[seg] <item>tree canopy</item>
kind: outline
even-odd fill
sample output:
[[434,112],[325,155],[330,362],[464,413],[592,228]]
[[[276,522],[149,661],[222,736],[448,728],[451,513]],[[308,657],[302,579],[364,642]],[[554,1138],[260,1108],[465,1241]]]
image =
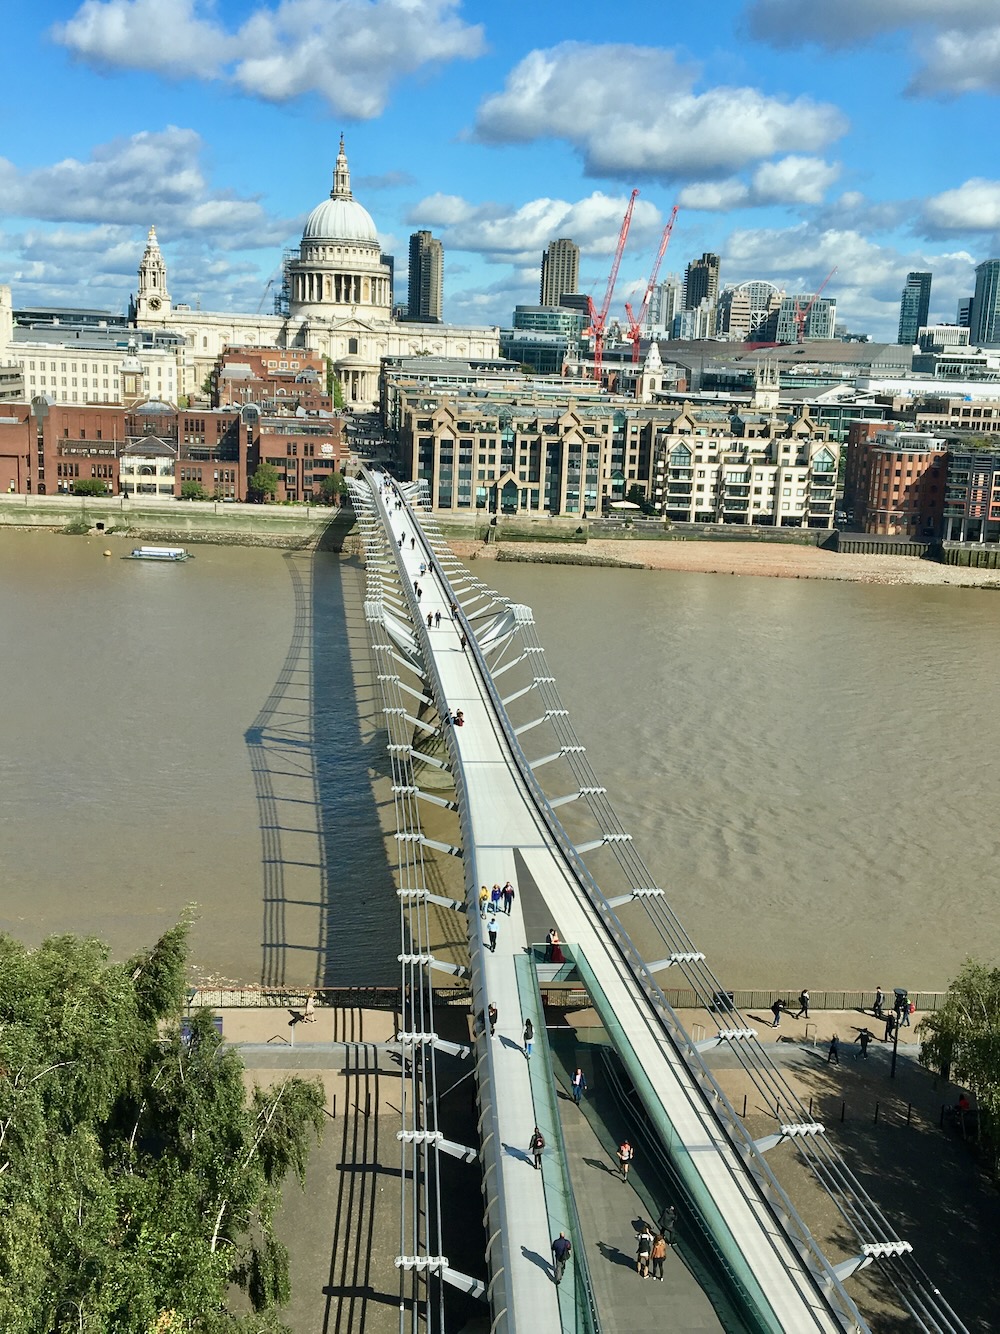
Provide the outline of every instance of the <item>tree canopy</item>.
[[979,1111],[979,1135],[981,1147],[990,1156],[994,1175],[1000,1170],[1000,968],[991,968],[970,959],[950,986],[944,1004],[921,1021],[920,1032],[922,1042],[920,1060],[926,1067],[936,1072],[946,1071],[951,1079],[968,1087],[974,1094]]
[[263,500],[276,494],[279,482],[278,470],[272,465],[262,461],[249,479],[249,488],[259,499]]
[[[224,1044],[207,1010],[196,1013],[184,1033],[179,1022],[186,993],[188,918],[165,933],[153,948],[122,964],[109,963],[107,948],[95,938],[53,937],[33,951],[0,934],[0,1328],[8,1334],[77,1330],[144,1334],[200,1331],[204,1334],[260,1334],[284,1329],[274,1310],[288,1299],[288,1256],[271,1228],[281,1182],[290,1170],[303,1180],[310,1137],[324,1122],[321,1085],[295,1078],[247,1097],[238,1053]],[[229,1314],[225,1300],[231,1282],[244,1288],[256,1315]]]

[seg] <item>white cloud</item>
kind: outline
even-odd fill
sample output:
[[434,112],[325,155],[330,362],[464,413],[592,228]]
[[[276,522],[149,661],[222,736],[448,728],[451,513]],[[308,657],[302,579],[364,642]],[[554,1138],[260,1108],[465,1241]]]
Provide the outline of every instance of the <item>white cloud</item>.
[[474,59],[485,50],[482,26],[466,24],[458,14],[459,0],[281,0],[256,6],[238,29],[227,29],[213,15],[211,0],[85,0],[74,16],[53,28],[53,37],[82,60],[103,68],[145,69],[180,78],[221,79],[266,102],[289,102],[307,94],[318,94],[336,111],[362,120],[376,116],[384,109],[395,82],[424,68],[457,59]]
[[935,35],[922,49],[924,64],[911,81],[909,91],[916,94],[936,97],[982,91],[1000,92],[1000,24],[994,21],[991,25],[969,32],[952,29]]
[[922,219],[931,234],[945,234],[951,232],[986,231],[1000,231],[1000,181],[977,178],[971,178],[958,187],[928,198],[924,206]]
[[[527,142],[547,138],[564,139],[582,154],[587,173],[594,175],[698,180],[731,173],[781,153],[814,152],[845,132],[846,120],[837,107],[804,97],[784,101],[748,87],[714,87],[703,93],[693,91],[698,72],[693,66],[681,66],[667,50],[625,45],[596,45],[568,42],[550,49],[532,51],[509,73],[504,90],[485,98],[478,111],[474,135],[483,142]],[[642,114],[637,114],[634,89],[642,88]]]
[[[542,249],[556,236],[571,236],[584,254],[610,255],[614,252],[628,198],[596,192],[574,203],[544,197],[527,202],[518,208],[490,203],[474,205],[455,196],[433,195],[413,208],[408,218],[409,223],[440,227],[446,250],[470,251],[508,262],[538,265]],[[650,239],[662,225],[661,213],[655,206],[639,198],[634,207],[629,243]]]
[[683,209],[724,212],[746,207],[782,205],[814,205],[822,203],[827,191],[839,175],[840,168],[819,158],[796,155],[791,155],[773,162],[761,163],[748,183],[734,177],[718,181],[693,182],[681,190],[678,201]]
[[0,157],[0,209],[3,215],[53,222],[107,223],[145,225],[155,222],[176,234],[213,233],[215,245],[226,247],[278,245],[287,238],[294,224],[270,217],[256,200],[242,198],[211,189],[199,162],[203,142],[194,130],[169,126],[161,131],[145,131],[95,147],[88,161],[72,159],[25,171]]
[[880,34],[900,30],[909,30],[926,25],[956,27],[985,26],[996,19],[996,0],[837,0],[833,3],[816,0],[751,0],[745,17],[751,37],[781,48],[794,48],[811,42],[832,49],[861,45]]

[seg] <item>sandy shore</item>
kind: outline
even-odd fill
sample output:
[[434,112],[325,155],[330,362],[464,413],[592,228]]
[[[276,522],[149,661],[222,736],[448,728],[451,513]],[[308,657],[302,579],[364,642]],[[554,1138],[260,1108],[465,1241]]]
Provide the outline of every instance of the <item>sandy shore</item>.
[[916,584],[1000,587],[1000,571],[948,566],[913,557],[888,555],[840,554],[812,547],[749,542],[592,540],[581,548],[562,543],[504,543],[500,545],[456,540],[450,544],[460,558],[496,559],[498,552],[536,560],[551,553],[566,561],[576,555],[600,558],[602,564],[638,565],[651,569],[768,577],[843,580],[887,585]]

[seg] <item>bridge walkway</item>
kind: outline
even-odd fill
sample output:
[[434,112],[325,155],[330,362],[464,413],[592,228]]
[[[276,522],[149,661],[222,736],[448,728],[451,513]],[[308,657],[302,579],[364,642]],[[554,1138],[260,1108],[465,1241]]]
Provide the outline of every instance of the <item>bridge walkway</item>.
[[[395,538],[406,576],[421,589],[421,615],[442,611],[441,628],[428,628],[426,636],[447,709],[463,711],[465,722],[452,737],[467,801],[463,821],[464,856],[481,883],[517,882],[515,851],[544,898],[563,937],[581,948],[647,1079],[675,1146],[682,1146],[686,1165],[696,1179],[701,1205],[718,1237],[720,1247],[765,1329],[832,1332],[842,1327],[812,1274],[761,1194],[712,1109],[710,1099],[675,1046],[620,947],[583,889],[570,859],[559,846],[517,764],[489,689],[488,669],[473,645],[463,651],[449,611],[450,586],[436,572],[433,549],[411,513],[391,514],[383,504],[384,520]],[[526,1330],[540,1327],[539,1314],[550,1307],[553,1291],[545,1272],[554,1223],[548,1218],[544,1193],[524,1155],[534,1122],[533,1104],[523,1059],[511,1045],[493,1042],[491,1056],[503,1146],[502,1173],[509,1232],[513,1239],[511,1284],[517,1325]],[[485,1001],[493,999],[508,1025],[518,1012],[514,957],[528,945],[517,900],[514,913],[501,922],[495,954],[487,954],[484,964]]]

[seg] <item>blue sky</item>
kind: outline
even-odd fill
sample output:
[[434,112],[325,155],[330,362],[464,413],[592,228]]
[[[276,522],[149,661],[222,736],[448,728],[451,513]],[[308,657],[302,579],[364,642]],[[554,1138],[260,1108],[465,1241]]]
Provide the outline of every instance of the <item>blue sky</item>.
[[404,294],[409,231],[428,226],[445,245],[445,316],[453,322],[507,323],[516,301],[537,302],[539,254],[549,239],[568,234],[582,246],[581,287],[601,298],[628,192],[641,190],[611,314],[643,286],[671,205],[681,206],[662,274],[710,249],[721,253],[723,283],[763,277],[793,291],[811,291],[837,265],[825,294],[838,298],[838,319],[853,330],[892,340],[907,270],[933,270],[932,318],[953,322],[958,298],[971,293],[976,262],[1000,255],[1000,164],[995,130],[1000,90],[999,0],[713,0],[709,3],[461,3],[437,0],[48,0],[7,6],[0,73],[0,280],[13,286],[15,306],[41,303],[125,307],[149,224],[155,224],[168,265],[172,298],[211,309],[267,310],[283,247],[296,244],[306,215],[328,193],[339,132],[345,133],[355,196],[368,208],[397,264],[397,296]]

